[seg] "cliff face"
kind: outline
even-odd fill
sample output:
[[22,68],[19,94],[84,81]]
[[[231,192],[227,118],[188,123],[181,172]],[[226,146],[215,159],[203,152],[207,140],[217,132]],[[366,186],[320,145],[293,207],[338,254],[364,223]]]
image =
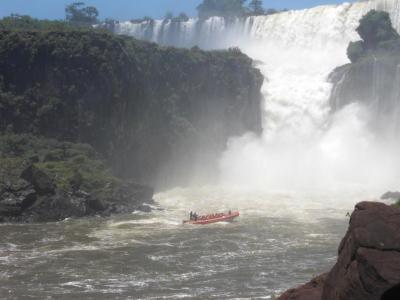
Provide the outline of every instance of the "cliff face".
[[349,228],[339,247],[338,259],[336,264],[328,274],[315,279],[307,285],[289,291],[277,299],[284,300],[378,300],[400,299],[400,209],[380,203],[364,202],[357,205],[351,217]]
[[[330,80],[334,85],[330,99],[330,103],[333,111],[338,110],[351,103],[356,102],[361,103],[367,107],[372,114],[375,125],[387,124],[389,121],[393,125],[398,124],[400,103],[400,56],[398,51],[381,49],[379,50],[371,51],[356,62],[337,68],[330,76]],[[397,44],[394,49],[397,49]]]
[[187,50],[161,47],[129,38],[91,31],[45,32],[12,32],[2,31],[0,37],[0,132],[30,133],[60,140],[89,143],[104,155],[118,175],[134,178],[139,181],[153,184],[160,178],[174,184],[183,178],[173,178],[177,167],[185,169],[185,179],[194,166],[206,162],[211,163],[224,148],[228,138],[249,131],[259,132],[261,128],[261,113],[260,109],[262,76],[252,65],[252,61],[235,49],[227,51],[204,52],[197,49]]

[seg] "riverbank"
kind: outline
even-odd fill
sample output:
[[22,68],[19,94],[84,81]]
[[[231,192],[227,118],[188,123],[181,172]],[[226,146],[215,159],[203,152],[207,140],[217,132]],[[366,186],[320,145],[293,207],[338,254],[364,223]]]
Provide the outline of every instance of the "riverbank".
[[153,189],[149,187],[115,176],[101,155],[88,144],[79,144],[68,142],[62,142],[52,139],[42,138],[27,134],[2,134],[0,138],[0,222],[39,222],[60,221],[65,219],[98,215],[105,216],[121,213],[130,213],[136,210],[150,211],[149,205],[153,204]]

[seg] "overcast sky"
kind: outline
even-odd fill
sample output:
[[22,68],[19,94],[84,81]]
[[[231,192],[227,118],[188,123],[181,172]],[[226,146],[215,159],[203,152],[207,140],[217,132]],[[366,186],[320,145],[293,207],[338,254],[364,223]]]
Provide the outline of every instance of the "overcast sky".
[[[168,10],[176,14],[184,12],[191,16],[196,16],[196,6],[203,0],[85,0],[85,4],[96,6],[100,12],[100,18],[112,18],[120,20],[125,20],[149,16],[155,18],[161,18]],[[66,5],[75,1],[71,0],[0,0],[0,17],[6,16],[12,13],[27,14],[37,18],[60,19],[65,18],[64,10]],[[296,9],[306,8],[326,4],[339,4],[345,2],[341,0],[263,0],[265,8],[274,8],[281,9],[283,8]],[[346,1],[350,3],[355,1]]]

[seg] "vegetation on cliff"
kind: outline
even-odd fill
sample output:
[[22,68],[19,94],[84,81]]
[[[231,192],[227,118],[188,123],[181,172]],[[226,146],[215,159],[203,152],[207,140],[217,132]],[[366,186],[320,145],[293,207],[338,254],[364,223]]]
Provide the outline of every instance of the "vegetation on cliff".
[[33,31],[55,31],[74,30],[78,30],[75,26],[70,23],[64,21],[58,20],[41,20],[33,18],[29,16],[25,15],[11,14],[13,15],[5,17],[0,20],[0,30],[5,31],[17,30],[24,31],[28,30]]
[[349,59],[353,62],[357,62],[358,60],[372,51],[381,50],[394,50],[398,51],[400,48],[399,35],[393,27],[389,14],[387,12],[372,10],[360,20],[360,24],[356,29],[362,40],[350,43],[347,51]]
[[[0,30],[23,30],[46,31],[85,30],[94,30],[93,25],[100,23],[98,19],[99,12],[96,7],[90,6],[86,6],[84,2],[75,2],[66,6],[65,11],[66,15],[65,20],[42,20],[33,18],[27,15],[12,14],[9,16],[0,19]],[[106,20],[105,25],[110,25],[110,20]],[[107,26],[103,26],[106,30]]]
[[189,50],[159,47],[155,44],[138,41],[131,38],[94,30],[29,31],[14,30],[0,32],[0,132],[29,133],[63,141],[90,144],[108,160],[118,175],[132,177],[142,182],[153,182],[161,169],[170,174],[166,165],[183,159],[187,168],[194,163],[194,150],[215,155],[224,149],[227,139],[233,135],[239,135],[247,131],[261,131],[260,99],[261,73],[252,67],[252,61],[238,50],[205,52],[198,49]]
[[[225,17],[226,18],[247,16],[258,15],[269,15],[274,14],[279,12],[278,10],[270,8],[265,10],[261,0],[250,0],[252,1],[245,0],[204,0],[197,8],[199,18],[204,19],[215,16]],[[286,11],[287,9],[281,10]]]
[[92,147],[86,144],[78,144],[39,137],[29,134],[19,134],[5,133],[0,135],[0,222],[7,221],[32,222],[43,221],[56,221],[71,217],[80,217],[98,214],[103,215],[109,215],[113,213],[128,213],[138,209],[148,210],[148,206],[143,205],[143,203],[152,203],[152,189],[115,177],[105,161]]
[[56,140],[39,137],[29,134],[5,134],[0,135],[0,175],[1,173],[0,185],[8,181],[12,182],[18,179],[24,168],[31,164],[47,173],[58,187],[66,191],[73,189],[82,189],[88,192],[93,193],[100,197],[104,197],[110,191],[110,187],[116,184],[120,183],[120,179],[114,176],[99,153],[97,153],[89,144],[76,144],[69,142],[60,142]]

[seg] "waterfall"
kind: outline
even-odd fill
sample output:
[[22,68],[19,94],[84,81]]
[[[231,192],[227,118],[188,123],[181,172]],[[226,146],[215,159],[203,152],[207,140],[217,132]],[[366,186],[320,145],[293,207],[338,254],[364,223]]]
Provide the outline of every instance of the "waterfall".
[[148,20],[141,22],[121,22],[116,25],[116,32],[120,34],[129,35],[161,44],[183,47],[199,46],[206,49],[215,48],[225,48],[233,46],[244,46],[244,42],[255,42],[255,43],[272,41],[287,45],[310,46],[315,47],[320,46],[324,47],[328,43],[346,43],[350,40],[357,39],[357,35],[354,30],[358,23],[359,19],[371,9],[383,10],[389,12],[393,23],[396,29],[400,30],[400,2],[396,0],[375,0],[352,3],[346,3],[339,5],[327,5],[304,10],[289,11],[267,16],[256,16],[226,20],[220,17],[214,17],[204,20],[192,18],[185,22],[176,22],[172,20]]
[[396,149],[378,141],[368,127],[369,110],[359,104],[352,104],[334,114],[330,114],[329,97],[333,87],[327,80],[329,74],[335,67],[348,63],[346,51],[349,42],[360,39],[355,30],[361,17],[372,9],[389,11],[395,28],[400,29],[400,0],[377,0],[321,6],[305,10],[289,11],[267,16],[256,16],[226,20],[217,16],[206,20],[191,19],[186,22],[162,21],[158,20],[139,23],[122,22],[116,27],[117,32],[166,45],[185,47],[199,46],[206,49],[238,47],[255,60],[257,66],[266,77],[262,92],[265,98],[262,136],[247,135],[232,139],[220,162],[221,182],[225,184],[250,185],[272,189],[298,188],[303,189],[358,189],[369,188],[377,190],[395,187],[400,178],[399,172],[395,166],[398,161]]

